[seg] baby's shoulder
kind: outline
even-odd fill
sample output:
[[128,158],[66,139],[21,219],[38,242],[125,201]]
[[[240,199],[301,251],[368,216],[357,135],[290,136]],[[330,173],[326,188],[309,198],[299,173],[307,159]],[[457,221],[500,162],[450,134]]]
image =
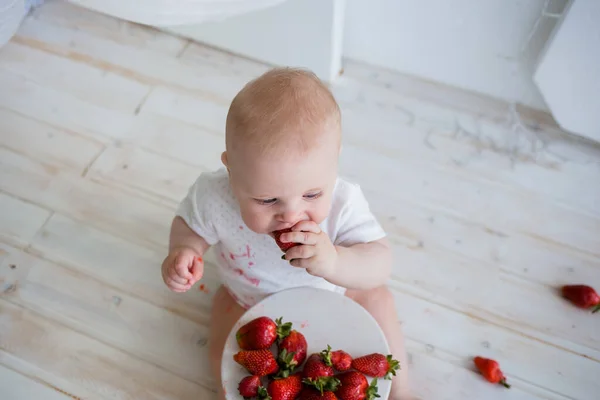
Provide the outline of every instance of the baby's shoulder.
[[190,189],[190,194],[192,194],[197,202],[203,201],[224,201],[233,197],[229,184],[229,176],[227,171],[224,167],[218,170],[202,172],[195,181]]
[[359,184],[353,181],[343,177],[338,177],[332,195],[332,206],[331,213],[340,213],[349,207],[365,201],[362,190]]

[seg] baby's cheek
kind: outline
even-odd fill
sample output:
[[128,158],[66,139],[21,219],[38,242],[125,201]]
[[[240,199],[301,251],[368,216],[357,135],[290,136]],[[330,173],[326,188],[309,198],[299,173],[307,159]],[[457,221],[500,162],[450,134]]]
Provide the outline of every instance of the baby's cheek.
[[251,207],[247,207],[242,209],[241,211],[244,222],[248,227],[251,230],[258,233],[267,233],[270,221],[267,215],[258,211]]
[[329,210],[329,202],[327,201],[328,202],[323,201],[315,205],[315,207],[311,208],[308,213],[311,220],[319,224],[326,218],[327,218]]

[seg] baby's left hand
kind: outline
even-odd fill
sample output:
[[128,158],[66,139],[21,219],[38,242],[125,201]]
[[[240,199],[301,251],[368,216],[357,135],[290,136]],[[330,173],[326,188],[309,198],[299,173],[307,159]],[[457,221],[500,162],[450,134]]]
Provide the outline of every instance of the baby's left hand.
[[290,260],[290,264],[295,267],[305,268],[309,274],[327,279],[336,273],[338,255],[336,249],[326,233],[313,221],[301,221],[292,228],[292,232],[282,234],[280,238],[281,242],[292,242],[301,244],[290,249],[285,253],[284,258]]

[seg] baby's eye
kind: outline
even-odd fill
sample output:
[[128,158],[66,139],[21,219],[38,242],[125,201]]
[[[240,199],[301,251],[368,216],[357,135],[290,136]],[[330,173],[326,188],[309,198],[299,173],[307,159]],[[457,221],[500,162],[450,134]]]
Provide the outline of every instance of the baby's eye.
[[310,199],[315,199],[321,196],[322,194],[322,192],[317,192],[319,193],[313,193],[304,195],[305,198]]
[[271,198],[273,199],[255,199],[258,203],[263,205],[267,205],[275,203],[277,199],[275,198]]

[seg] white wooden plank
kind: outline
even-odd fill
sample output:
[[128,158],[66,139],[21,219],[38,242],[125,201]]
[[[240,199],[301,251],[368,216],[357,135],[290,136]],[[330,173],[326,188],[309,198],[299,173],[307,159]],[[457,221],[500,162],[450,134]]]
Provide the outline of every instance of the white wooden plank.
[[484,268],[496,269],[523,277],[523,278],[550,286],[557,287],[569,281],[587,282],[600,285],[600,278],[598,274],[599,258],[577,251],[569,250],[563,246],[544,241],[516,232],[495,230],[485,225],[458,218],[430,208],[381,196],[378,190],[365,189],[373,210],[388,233],[393,236],[396,243],[405,247],[416,249],[421,247],[434,249],[441,254],[446,253],[457,258],[461,257]]
[[41,398],[48,400],[60,400],[73,399],[68,395],[63,393],[58,389],[40,382],[28,378],[0,364],[0,386],[3,392],[3,398],[7,400],[19,400]]
[[119,138],[123,136],[130,130],[134,117],[133,113],[127,113],[108,109],[86,102],[60,91],[42,86],[4,69],[0,67],[0,85],[3,89],[3,94],[0,98],[0,106],[46,123],[105,141],[109,138]]
[[[493,119],[419,100],[405,94],[374,88],[346,79],[337,83],[333,89],[343,108],[345,138],[348,142],[373,149],[381,153],[412,161],[422,166],[430,166],[434,163],[441,168],[481,180],[486,179],[512,187],[517,186],[528,192],[532,192],[596,214],[600,213],[600,187],[581,183],[597,176],[600,172],[600,148],[568,137],[566,133],[545,128],[540,131],[540,122],[535,125],[531,121],[527,132],[520,128],[513,132],[511,125],[516,122],[504,106],[502,118]],[[373,140],[365,132],[376,135],[377,140]]]
[[194,125],[183,122],[177,119],[149,112],[143,112],[138,117],[127,139],[134,144],[171,157],[199,167],[199,169],[216,169],[222,167],[221,154],[225,149],[225,136]]
[[34,160],[38,160],[49,168],[55,168],[69,170],[82,173],[103,149],[104,145],[93,139],[82,136],[74,132],[54,127],[6,109],[0,108],[0,132],[2,136],[0,146]]
[[424,204],[433,209],[445,212],[452,216],[487,226],[495,230],[507,232],[515,231],[561,244],[570,249],[581,251],[595,257],[600,256],[600,236],[596,234],[600,229],[600,216],[592,216],[550,202],[546,202],[532,195],[496,186],[460,179],[454,179],[442,170],[419,169],[417,174],[398,160],[382,155],[375,157],[371,151],[347,145],[342,152],[341,163],[341,172],[350,175],[370,189],[385,188],[391,176],[393,181],[399,183],[402,189],[394,193],[395,197],[413,204]]
[[597,379],[597,372],[600,367],[599,363],[575,353],[570,352],[503,328],[485,322],[467,315],[404,293],[401,286],[394,284],[393,289],[399,316],[403,322],[404,332],[408,337],[419,343],[420,351],[470,369],[473,368],[471,359],[477,354],[499,360],[503,370],[511,379],[518,379],[521,384],[544,388],[568,398],[585,399],[591,393],[599,392],[600,384]]
[[136,49],[145,49],[161,53],[168,56],[177,56],[186,45],[188,41],[173,35],[166,34],[152,27],[133,23],[96,12],[74,5],[67,1],[52,1],[45,4],[41,7],[34,9],[29,18],[43,21],[75,30],[81,30],[118,44],[123,44]]
[[167,253],[166,249],[148,248],[121,239],[56,213],[32,241],[30,251],[47,259],[66,265],[75,270],[158,306],[172,311],[198,323],[208,323],[212,297],[219,285],[219,281],[216,274],[216,267],[212,254],[205,258],[206,266],[204,276],[201,283],[205,285],[205,292],[198,290],[198,286],[184,294],[174,293],[167,289],[160,275],[160,266]]
[[40,206],[61,212],[95,226],[127,237],[134,241],[152,243],[162,248],[167,247],[169,227],[174,213],[170,210],[156,204],[92,181],[53,169],[49,171],[44,165],[7,150],[0,148],[0,189],[12,195],[29,201]]
[[[206,325],[197,324],[163,308],[158,307],[105,284],[77,271],[63,267],[0,244],[7,255],[0,266],[4,281],[4,287],[14,287],[10,290],[5,290],[4,299],[14,304],[28,308],[58,321],[75,330],[160,367],[188,380],[211,387],[215,386],[210,369],[207,343],[209,330]],[[161,280],[158,267],[154,275],[156,280]]]
[[[20,374],[54,389],[55,391],[66,394],[72,400],[91,399],[99,396],[93,392],[90,391],[70,380],[55,374],[50,370],[46,370],[35,364],[35,360],[29,362],[7,351],[0,349],[0,363],[17,372]],[[74,393],[78,394],[75,397]]]
[[216,68],[186,65],[174,57],[168,57],[161,53],[143,49],[137,49],[93,35],[86,31],[67,28],[44,21],[31,19],[26,19],[17,34],[12,41],[17,43],[82,62],[129,78],[147,84],[164,84],[202,95],[211,100],[225,105],[229,103],[233,97],[247,81]]
[[40,85],[55,89],[72,95],[84,101],[110,109],[133,113],[150,90],[148,86],[122,76],[66,58],[57,56],[18,44],[10,42],[0,51],[0,67]]
[[[340,80],[354,81],[365,87],[375,87],[385,89],[390,94],[410,97],[422,102],[437,106],[443,109],[464,112],[474,116],[480,116],[486,119],[500,121],[505,118],[507,103],[502,100],[470,91],[456,90],[456,87],[445,85],[429,80],[419,78],[409,74],[405,74],[363,63],[350,59],[344,59],[344,75]],[[519,110],[527,123],[541,124],[545,129],[558,129],[557,124],[549,113],[520,105],[518,105]]]
[[[109,398],[117,400],[132,400],[141,398],[156,400],[191,398],[216,398],[213,392],[151,364],[145,362],[41,316],[35,312],[22,308],[0,299],[0,347],[4,350],[0,354],[2,363],[6,363],[7,357],[2,356],[5,352],[30,364],[34,364],[60,378],[61,381],[68,381],[72,383],[69,393],[76,397],[81,397],[86,393],[93,393],[93,398]],[[51,380],[47,383],[57,386]],[[82,388],[77,391],[72,388]]]
[[224,137],[226,118],[228,110],[228,105],[226,106],[209,101],[203,98],[186,93],[159,86],[152,91],[145,104],[143,109],[143,113],[150,113],[157,114],[169,117],[210,130]]
[[226,65],[225,71],[249,81],[262,74],[272,67],[257,61],[241,57],[235,54],[226,52],[219,48],[209,46],[203,43],[195,42],[191,41],[179,57],[182,62],[192,65],[209,65],[216,68],[222,68]]
[[110,182],[127,190],[134,190],[157,198],[170,200],[171,205],[175,207],[186,195],[190,187],[204,169],[197,168],[170,158],[152,153],[132,146],[111,146],[106,149],[99,158],[95,161],[88,174],[89,179]]
[[538,399],[567,400],[567,398],[530,386],[524,385],[508,376],[509,381],[514,385],[509,391],[500,385],[491,384],[483,379],[477,372],[463,368],[459,368],[452,364],[443,361],[424,352],[420,352],[422,346],[414,344],[408,341],[407,346],[410,356],[410,368],[409,373],[411,377],[410,386],[417,399],[453,400],[460,399],[484,399],[488,400],[499,399],[512,399]]
[[[592,332],[598,331],[600,322],[590,316],[590,312],[576,308],[561,297],[558,289],[537,284],[495,269],[483,268],[478,264],[447,253],[442,254],[434,249],[408,249],[395,245],[394,252],[396,263],[393,275],[394,279],[410,287],[408,291],[437,304],[444,304],[454,309],[475,317],[553,344],[562,348],[600,360],[600,342]],[[551,312],[540,311],[551,309]]]
[[51,214],[49,210],[25,202],[0,192],[0,241],[19,247],[23,247],[27,245]]

